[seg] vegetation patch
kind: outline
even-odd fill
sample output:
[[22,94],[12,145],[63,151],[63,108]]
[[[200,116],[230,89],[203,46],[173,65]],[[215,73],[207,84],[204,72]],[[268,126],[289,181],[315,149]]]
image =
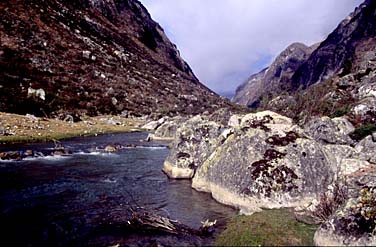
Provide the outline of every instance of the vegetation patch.
[[61,139],[78,136],[85,136],[109,133],[126,132],[139,130],[140,121],[118,117],[109,116],[89,117],[82,121],[76,123],[74,122],[68,122],[55,119],[39,118],[32,115],[20,115],[0,112],[0,145],[3,144],[29,142],[37,142]]
[[323,193],[320,197],[319,205],[317,206],[315,211],[313,212],[313,216],[318,219],[320,220],[318,221],[324,222],[337,211],[339,207],[343,205],[348,198],[348,194],[347,187],[342,185],[336,184],[335,184],[333,188],[333,191],[327,193]]
[[287,155],[284,153],[282,153],[276,150],[272,149],[267,149],[264,154],[264,158],[268,160],[271,160],[285,157]]
[[332,118],[340,117],[344,116],[350,113],[351,111],[351,106],[350,108],[347,104],[346,106],[343,106],[338,108],[330,115],[328,116]]
[[[351,88],[345,90],[340,88],[337,80],[330,79],[318,84],[310,86],[306,89],[300,88],[294,93],[280,93],[266,97],[262,100],[258,110],[270,110],[281,114],[291,118],[297,123],[303,124],[306,123],[315,116],[323,116],[338,117],[350,114],[350,110],[355,104],[356,100],[351,93]],[[272,104],[274,98],[282,95],[285,100],[281,100],[278,104]]]
[[308,225],[297,221],[293,214],[292,209],[274,209],[272,210],[264,210],[250,216],[238,215],[229,222],[225,229],[217,238],[214,243],[215,246],[314,246],[313,238],[314,234],[317,228],[317,225]]
[[348,235],[356,237],[360,237],[366,235],[374,235],[376,231],[376,187],[368,187],[366,186],[361,189],[360,194],[354,202],[349,205],[347,205],[343,214],[344,216],[334,220],[334,224],[338,226],[338,230],[344,235]]
[[364,124],[366,125],[361,125],[361,126],[355,129],[355,131],[350,134],[350,137],[354,140],[358,141],[362,139],[376,131],[376,124]]

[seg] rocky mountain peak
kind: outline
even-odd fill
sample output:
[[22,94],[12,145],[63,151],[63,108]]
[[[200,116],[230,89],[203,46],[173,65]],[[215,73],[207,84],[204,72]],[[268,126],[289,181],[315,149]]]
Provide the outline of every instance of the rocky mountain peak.
[[234,102],[253,107],[257,107],[263,97],[270,95],[276,94],[286,89],[293,74],[298,67],[305,61],[315,48],[317,45],[309,47],[301,43],[293,43],[277,56],[273,63],[266,69],[252,76],[236,90],[236,94],[233,100]]
[[376,2],[367,0],[355,9],[356,10],[343,20],[338,26],[320,45],[311,55],[304,64],[297,69],[292,79],[292,89],[295,89],[301,85],[305,87],[329,78],[340,71],[345,66],[347,66],[354,61],[356,54],[357,47],[364,45],[368,46],[367,50],[371,50],[375,47],[376,23]]
[[249,80],[238,88],[234,101],[241,104],[257,108],[261,99],[267,99],[262,102],[262,108],[277,111],[298,120],[308,119],[314,115],[342,116],[346,114],[356,125],[367,124],[374,124],[376,120],[376,98],[374,92],[376,88],[375,82],[376,66],[376,1],[367,0],[358,7],[338,25],[336,29],[322,42],[308,48],[301,44],[293,44],[284,51],[276,58],[268,69],[250,77],[253,81]]

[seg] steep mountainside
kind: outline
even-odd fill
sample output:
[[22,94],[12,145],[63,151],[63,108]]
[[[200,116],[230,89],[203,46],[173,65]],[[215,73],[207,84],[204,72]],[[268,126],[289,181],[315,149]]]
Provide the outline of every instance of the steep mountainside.
[[153,21],[145,8],[136,0],[16,0],[0,2],[1,17],[0,22],[0,111],[22,113],[46,114],[51,116],[60,114],[93,115],[108,113],[128,113],[135,116],[153,113],[162,115],[167,113],[174,114],[178,113],[189,114],[213,110],[229,104],[209,90],[198,81],[185,61],[181,58],[175,45],[170,42],[159,25]]
[[312,52],[317,46],[307,47],[306,45],[299,43],[293,43],[282,52],[275,60],[270,67],[250,77],[247,81],[237,88],[235,97],[233,99],[234,102],[251,107],[257,107],[264,96],[271,96],[279,93],[287,89],[292,76],[299,66],[303,64]]
[[293,89],[302,85],[306,87],[315,83],[329,78],[333,75],[340,73],[341,69],[354,72],[359,70],[359,60],[357,56],[363,56],[359,53],[375,50],[376,46],[376,1],[372,0],[367,0],[356,9],[355,11],[343,20],[340,24],[320,45],[311,55],[304,64],[297,69],[292,79],[292,87]]
[[[289,47],[276,59],[270,67],[268,73],[274,73],[276,76],[262,76],[261,80],[248,81],[238,88],[234,101],[241,104],[253,107],[257,107],[260,99],[264,96],[268,99],[277,98],[273,101],[265,102],[263,107],[281,112],[295,118],[294,113],[289,114],[287,107],[301,103],[299,107],[307,107],[312,108],[311,113],[324,114],[334,114],[337,107],[342,107],[341,112],[351,111],[358,116],[360,108],[364,114],[370,111],[376,111],[375,100],[370,99],[376,89],[374,84],[376,53],[376,1],[367,0],[350,15],[343,20],[340,24],[322,43],[307,50],[303,45],[298,45],[292,65],[289,60],[283,60],[284,54],[289,52]],[[309,88],[307,92],[298,90]],[[287,93],[291,95],[287,97],[281,95]],[[260,75],[256,73],[252,78]],[[298,113],[303,109],[296,109]],[[346,103],[349,107],[343,107]],[[321,104],[317,104],[321,100]]]

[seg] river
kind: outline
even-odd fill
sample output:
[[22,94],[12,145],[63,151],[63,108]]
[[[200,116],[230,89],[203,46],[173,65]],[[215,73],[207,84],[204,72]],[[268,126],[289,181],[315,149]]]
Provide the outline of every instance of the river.
[[[111,223],[117,220],[126,206],[141,206],[176,220],[198,230],[201,221],[208,219],[218,221],[218,230],[223,229],[225,222],[236,214],[235,210],[220,204],[213,200],[209,194],[198,192],[190,188],[190,180],[169,180],[161,170],[163,163],[169,151],[166,144],[158,142],[143,142],[147,133],[123,133],[92,137],[74,138],[61,141],[62,145],[73,152],[69,156],[49,156],[37,158],[27,158],[21,161],[0,161],[0,222],[2,241],[10,246],[109,246],[119,244],[119,246],[139,246],[152,245],[157,243],[169,245],[207,245],[212,241],[212,237],[189,240],[176,236],[144,232],[127,232],[118,227],[111,227]],[[53,142],[0,147],[0,151],[24,151],[28,149],[48,154],[54,146]],[[122,149],[114,154],[96,150],[109,144],[118,144],[131,147]]]

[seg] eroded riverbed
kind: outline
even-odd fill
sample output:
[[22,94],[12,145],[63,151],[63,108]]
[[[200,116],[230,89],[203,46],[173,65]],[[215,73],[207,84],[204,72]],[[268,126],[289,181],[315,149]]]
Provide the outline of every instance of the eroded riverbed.
[[[146,133],[128,133],[69,139],[61,143],[73,153],[67,156],[28,158],[21,161],[0,161],[0,225],[3,237],[2,241],[17,246],[108,246],[116,244],[124,245],[146,245],[156,243],[176,245],[181,244],[209,244],[212,238],[189,240],[178,237],[146,232],[128,232],[119,227],[119,221],[125,208],[130,205],[148,208],[197,229],[204,219],[217,220],[219,228],[223,227],[226,220],[235,215],[235,210],[217,203],[207,194],[194,191],[190,187],[190,180],[169,180],[161,171],[162,164],[169,151],[165,144],[156,142],[141,142],[146,137]],[[54,147],[54,143],[44,143],[2,147],[0,151],[32,149],[46,154]],[[132,147],[122,149],[114,154],[96,150],[108,144],[115,144]]]

